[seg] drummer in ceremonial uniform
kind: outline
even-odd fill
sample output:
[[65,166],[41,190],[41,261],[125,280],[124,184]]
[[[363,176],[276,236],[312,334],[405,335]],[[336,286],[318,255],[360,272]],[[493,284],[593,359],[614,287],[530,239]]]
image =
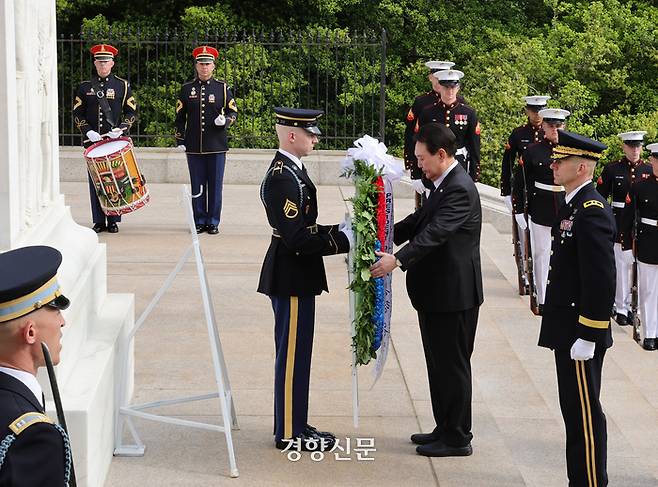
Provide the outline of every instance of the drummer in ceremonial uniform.
[[559,400],[566,431],[566,453],[568,482],[569,486],[606,486],[608,482],[606,465],[607,449],[606,421],[599,399],[604,355],[612,343],[610,324],[610,314],[615,292],[615,274],[614,257],[615,223],[611,208],[592,183],[594,168],[606,146],[594,140],[566,131],[560,131],[558,141],[553,151],[554,161],[551,165],[555,183],[564,186],[566,191],[565,204],[560,208],[551,230],[551,246],[550,269],[538,346],[552,349],[555,357]]
[[[111,73],[114,63],[114,59],[118,53],[118,49],[108,44],[99,44],[91,48],[96,73],[91,79],[80,84],[77,90],[74,101],[73,112],[74,123],[83,135],[83,146],[87,147],[96,142],[101,141],[105,136],[114,139],[127,134],[136,119],[137,105],[128,81]],[[121,216],[107,216],[103,213],[92,180],[88,177],[94,231],[98,233],[105,231],[116,234],[119,230],[117,223],[121,221]]]
[[[542,119],[543,140],[530,145],[523,154],[515,171],[513,184],[513,209],[518,226],[524,231],[529,224],[534,274],[534,282],[540,313],[543,308],[549,265],[551,241],[551,228],[564,201],[564,188],[554,182],[554,176],[550,166],[553,149],[558,141],[559,129],[564,128],[566,119],[571,113],[566,110],[549,108],[538,111]],[[527,197],[528,223],[524,218],[524,208]]]
[[62,293],[56,278],[56,272],[62,260],[60,252],[45,245],[21,248],[0,254],[0,353],[0,486],[37,486],[68,487],[71,474],[71,453],[69,440],[65,432],[45,414],[44,396],[36,376],[38,368],[46,366],[41,346],[42,342],[48,346],[54,365],[59,362],[61,346],[61,329],[66,323],[60,312],[69,306],[69,301]]
[[636,256],[638,263],[639,299],[642,321],[643,349],[654,351],[658,348],[657,338],[658,334],[658,143],[646,145],[650,153],[651,174],[643,173],[639,178],[636,171],[636,182],[632,185],[630,193],[630,203],[631,209],[628,213],[631,217],[630,225],[626,226],[628,232],[632,232],[633,224],[632,218],[635,218],[636,238]]
[[227,83],[212,77],[218,52],[215,48],[203,45],[194,49],[192,54],[195,61],[196,76],[194,80],[184,84],[180,90],[176,106],[175,135],[179,149],[186,151],[193,196],[193,210],[197,233],[217,234],[221,215],[223,182],[226,154],[228,150],[228,129],[236,120],[238,111],[234,97]]
[[275,321],[275,346],[276,350],[274,399],[275,403],[274,424],[275,445],[282,450],[292,443],[291,449],[311,450],[330,450],[336,441],[332,433],[320,432],[308,424],[308,397],[315,315],[315,297],[328,289],[322,256],[347,253],[354,238],[350,227],[344,222],[339,225],[319,225],[316,221],[318,214],[316,189],[300,159],[310,154],[318,140],[320,133],[316,120],[323,111],[305,109],[275,108],[279,148],[261,184],[261,197],[272,232],[271,242],[265,257],[260,276],[258,292],[268,295],[271,300]]
[[651,175],[651,166],[641,159],[642,144],[646,131],[633,131],[619,134],[625,156],[619,160],[606,165],[597,181],[597,189],[605,199],[610,199],[613,213],[617,224],[617,231],[615,247],[615,260],[617,276],[617,281],[615,297],[615,321],[622,326],[629,325],[632,321],[630,316],[631,276],[631,269],[633,260],[632,249],[632,229],[624,230],[623,223],[633,216],[625,214],[631,211],[630,198],[631,187],[635,182]]
[[419,128],[418,123],[420,113],[426,108],[441,100],[440,99],[440,86],[438,80],[433,74],[439,71],[449,69],[454,66],[454,62],[444,61],[429,61],[424,64],[430,71],[428,78],[432,86],[431,90],[416,97],[405,118],[404,151],[404,159],[405,169],[409,170],[413,186],[417,193],[422,196],[425,192],[426,188],[422,181],[422,172],[418,166],[416,157],[414,152],[415,144],[414,137]]
[[480,173],[480,126],[476,111],[457,96],[460,89],[460,81],[465,74],[458,70],[449,69],[439,71],[433,74],[438,80],[440,88],[440,99],[422,111],[419,116],[418,127],[434,122],[444,124],[452,130],[456,137],[457,151],[455,157],[474,181],[478,181]]

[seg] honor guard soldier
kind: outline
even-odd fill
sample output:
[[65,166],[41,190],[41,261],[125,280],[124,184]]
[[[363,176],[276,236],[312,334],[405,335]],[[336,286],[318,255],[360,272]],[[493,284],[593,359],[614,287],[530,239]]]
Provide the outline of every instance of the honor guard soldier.
[[[527,123],[513,130],[506,143],[501,166],[501,195],[511,214],[513,215],[512,192],[512,176],[516,168],[516,162],[530,145],[543,140],[542,119],[538,112],[545,107],[551,96],[527,96],[523,98],[526,103],[525,111],[527,116]],[[512,221],[516,261],[518,268],[520,282],[519,291],[522,296],[527,293],[529,284],[527,279],[525,265],[526,260],[525,251],[525,232],[519,229],[513,216]]]
[[[513,200],[513,209],[518,226],[523,230],[529,225],[532,258],[534,270],[534,282],[540,313],[543,307],[548,273],[551,245],[551,228],[555,221],[558,211],[564,202],[565,191],[561,185],[555,183],[551,163],[553,149],[558,140],[559,129],[564,128],[566,117],[570,115],[570,111],[550,108],[541,110],[537,113],[542,117],[543,140],[530,145],[523,154],[514,175]],[[528,222],[526,222],[524,215],[527,204]]]
[[[638,263],[639,291],[639,299],[642,318],[643,339],[642,345],[645,350],[657,350],[658,316],[658,143],[648,144],[647,148],[650,152],[650,160],[652,172],[648,174],[643,172],[640,177],[636,176],[636,182],[632,185],[630,194],[631,206],[630,215],[635,218],[636,238],[636,256]],[[632,222],[628,231],[633,227]]]
[[568,480],[569,486],[606,486],[608,482],[606,466],[607,448],[606,420],[599,400],[603,360],[607,349],[612,345],[610,314],[615,292],[614,242],[615,238],[615,223],[611,208],[592,183],[594,168],[606,146],[596,141],[571,132],[560,131],[558,143],[553,151],[554,161],[552,165],[555,183],[564,186],[566,190],[565,204],[561,207],[552,227],[550,269],[538,346],[552,349],[554,353],[560,406],[566,430],[566,453]]
[[258,291],[270,297],[275,319],[275,343],[276,349],[274,398],[275,402],[274,431],[276,447],[306,450],[330,450],[336,441],[332,434],[318,431],[307,423],[309,384],[315,315],[315,297],[328,289],[322,256],[348,252],[353,238],[351,227],[345,224],[326,226],[315,223],[318,213],[316,189],[300,159],[312,152],[320,134],[316,119],[324,112],[316,110],[285,108],[275,108],[279,148],[262,182],[260,194],[272,232],[271,242],[262,266]]
[[539,114],[539,111],[545,108],[550,96],[527,96],[523,98],[526,102],[525,110],[527,117],[527,123],[514,129],[509,137],[505,147],[501,169],[501,196],[505,198],[505,203],[512,213],[512,186],[511,182],[512,176],[516,167],[516,162],[530,145],[542,141],[544,137],[542,126],[542,118]]
[[618,134],[623,143],[622,147],[625,155],[621,160],[607,164],[604,168],[597,182],[597,189],[605,199],[610,199],[613,213],[617,224],[617,233],[615,247],[615,259],[617,278],[615,298],[615,321],[622,326],[630,324],[632,320],[630,316],[631,275],[631,269],[633,261],[632,248],[632,228],[624,231],[623,222],[631,219],[633,215],[625,215],[631,210],[630,201],[630,194],[631,187],[634,183],[651,174],[651,166],[641,159],[642,144],[646,131],[633,131]]
[[416,198],[417,207],[420,206],[420,199],[425,193],[426,188],[422,181],[422,172],[418,166],[417,160],[414,152],[415,144],[414,137],[419,128],[418,123],[420,114],[426,108],[440,101],[440,86],[437,79],[433,74],[439,71],[449,69],[454,66],[454,62],[444,61],[429,61],[424,64],[430,71],[428,78],[433,89],[416,97],[405,118],[404,151],[404,159],[405,169],[409,170],[413,186],[418,195]]
[[[128,81],[111,73],[114,63],[114,59],[118,54],[118,49],[108,44],[100,44],[94,46],[90,49],[93,56],[96,74],[90,80],[82,82],[77,90],[74,102],[73,115],[75,125],[82,133],[84,147],[88,147],[93,143],[101,141],[105,136],[114,139],[127,134],[136,119],[137,105]],[[90,198],[93,222],[93,229],[98,233],[105,231],[116,234],[119,230],[117,223],[121,221],[121,216],[106,216],[103,212],[95,189],[92,180],[88,176]]]
[[432,122],[444,124],[452,130],[456,137],[457,147],[456,158],[475,182],[479,180],[480,168],[480,126],[476,111],[458,98],[458,94],[460,87],[460,81],[465,74],[461,71],[449,69],[436,72],[432,74],[439,80],[440,92],[440,100],[423,110],[419,116],[419,127]]
[[61,347],[61,329],[66,323],[60,312],[69,306],[69,301],[62,293],[57,281],[56,272],[62,260],[60,252],[50,247],[36,246],[20,248],[0,254],[0,353],[0,429],[0,486],[38,486],[67,487],[73,483],[70,443],[65,431],[45,414],[44,396],[40,385],[36,378],[37,370],[45,365],[42,343],[47,344],[54,364],[58,364]]
[[238,111],[234,97],[227,83],[212,77],[218,52],[215,48],[203,45],[194,49],[192,54],[194,58],[196,75],[194,80],[184,84],[179,93],[176,108],[176,140],[179,149],[186,152],[191,182],[193,199],[193,210],[197,233],[217,234],[221,216],[223,181],[228,140],[227,130],[236,120]]

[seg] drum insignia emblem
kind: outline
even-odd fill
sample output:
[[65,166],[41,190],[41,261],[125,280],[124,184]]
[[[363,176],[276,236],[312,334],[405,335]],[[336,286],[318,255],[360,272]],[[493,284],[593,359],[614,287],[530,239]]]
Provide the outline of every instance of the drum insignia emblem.
[[108,88],[106,91],[106,95],[107,99],[111,100],[115,99],[115,90],[111,88]]
[[210,94],[208,98],[209,103],[215,103],[215,96],[214,94]]

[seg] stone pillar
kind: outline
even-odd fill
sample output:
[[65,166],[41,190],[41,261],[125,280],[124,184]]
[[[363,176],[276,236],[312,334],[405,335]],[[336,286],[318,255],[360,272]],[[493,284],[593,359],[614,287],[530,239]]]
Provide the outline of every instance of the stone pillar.
[[[78,486],[102,487],[112,458],[115,409],[120,366],[117,362],[120,338],[127,334],[134,321],[133,295],[106,294],[106,249],[91,229],[79,226],[73,220],[59,188],[58,126],[55,0],[0,0],[0,252],[27,245],[49,245],[58,249],[64,255],[59,277],[62,288],[73,304],[64,314],[68,325],[64,329],[62,357],[57,374],[73,446]],[[39,378],[48,399],[50,387],[44,373]],[[55,418],[52,401],[48,400],[47,408]]]

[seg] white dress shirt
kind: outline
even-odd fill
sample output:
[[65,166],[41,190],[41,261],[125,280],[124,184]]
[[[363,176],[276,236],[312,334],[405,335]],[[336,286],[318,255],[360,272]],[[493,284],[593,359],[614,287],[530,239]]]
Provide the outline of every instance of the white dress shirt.
[[435,188],[438,188],[448,174],[457,166],[458,162],[459,161],[455,160],[454,161],[447,169],[444,173],[435,180],[433,182],[435,186]]
[[280,148],[279,147],[278,151],[285,156],[292,160],[298,167],[301,171],[303,169],[303,165],[300,159],[288,152]]
[[575,189],[567,194],[566,193],[565,200],[566,205],[570,202],[580,189],[584,187],[589,184],[593,184],[591,180],[589,180],[583,183]]
[[41,387],[35,376],[30,373],[20,370],[0,366],[0,372],[3,372],[15,378],[21,382],[32,392],[39,403],[42,407],[44,406],[42,400],[43,396],[43,392]]

